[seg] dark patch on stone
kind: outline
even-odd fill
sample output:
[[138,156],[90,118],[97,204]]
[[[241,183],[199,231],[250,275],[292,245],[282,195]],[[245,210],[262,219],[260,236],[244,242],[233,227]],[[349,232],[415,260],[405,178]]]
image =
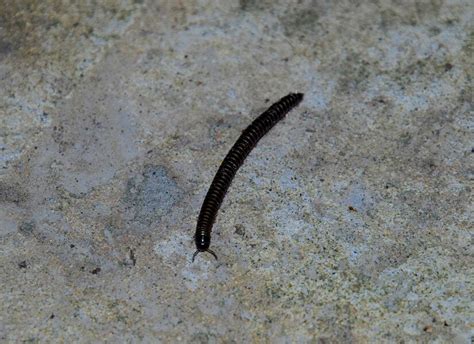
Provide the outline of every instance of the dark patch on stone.
[[421,161],[421,169],[425,171],[425,173],[431,174],[436,171],[437,166],[434,160],[430,158],[426,159]]
[[34,221],[24,221],[26,222],[22,222],[19,227],[19,232],[27,236],[31,235],[34,231],[36,226]]
[[364,91],[367,85],[370,74],[370,66],[368,62],[363,59],[363,57],[356,53],[350,53],[346,58],[341,65],[340,77],[338,81],[338,88],[341,93],[352,94],[356,92],[360,92]]
[[0,58],[3,56],[9,55],[13,50],[13,45],[9,42],[1,40],[0,41]]
[[410,16],[405,16],[398,13],[391,8],[380,11],[380,25],[382,29],[388,30],[393,27],[397,26],[416,25],[416,19]]
[[444,66],[445,73],[446,72],[447,72],[451,70],[454,66],[450,63],[446,63]]
[[320,15],[317,11],[313,10],[306,10],[299,12],[285,20],[285,29],[287,36],[294,37],[292,36],[299,35],[303,37],[310,33],[318,28],[318,22]]
[[90,273],[95,275],[99,273],[101,270],[101,268],[100,267],[96,267],[96,268],[90,271]]
[[245,234],[245,228],[242,224],[239,224],[235,225],[235,233],[239,235],[244,236]]
[[[380,24],[382,28],[388,30],[396,27],[398,28],[402,26],[412,26],[421,25],[431,20],[439,18],[440,10],[442,6],[442,1],[438,0],[428,0],[424,1],[414,2],[400,8],[396,7],[385,9],[380,12],[380,17],[381,19]],[[436,34],[436,29],[435,31],[431,34]]]
[[253,0],[239,0],[239,5],[241,9],[241,10],[245,11],[249,9],[249,8],[254,6],[255,5],[257,1]]
[[402,146],[408,146],[412,140],[413,139],[412,134],[408,132],[405,132],[401,134],[399,138],[399,141]]
[[125,196],[124,201],[128,209],[133,212],[134,221],[135,220],[148,225],[155,221],[159,220],[162,216],[168,214],[172,208],[183,196],[183,192],[174,179],[171,177],[166,168],[160,165],[149,165],[145,167],[141,177],[136,177],[129,179]]
[[2,202],[18,204],[25,201],[27,197],[26,198],[26,193],[21,188],[19,185],[13,185],[7,184],[3,182],[0,182],[0,202]]
[[130,249],[129,253],[129,257],[132,262],[133,266],[137,265],[136,264],[136,257],[133,249]]
[[290,7],[287,13],[280,19],[284,27],[285,33],[288,37],[303,39],[306,37],[311,37],[312,39],[323,36],[327,34],[327,28],[321,24],[320,19],[326,15],[333,5],[329,2],[313,1],[305,5]]
[[43,111],[40,115],[39,118],[40,116],[40,120],[43,124],[44,123],[48,120],[49,115],[48,113]]
[[18,266],[20,269],[26,269],[27,267],[27,262],[25,261],[23,261],[19,263]]
[[200,332],[195,334],[194,334],[191,339],[190,343],[202,344],[212,342],[215,337],[211,334]]
[[258,11],[263,10],[267,10],[271,9],[273,2],[268,0],[239,0],[239,6],[242,11],[253,11],[257,10]]

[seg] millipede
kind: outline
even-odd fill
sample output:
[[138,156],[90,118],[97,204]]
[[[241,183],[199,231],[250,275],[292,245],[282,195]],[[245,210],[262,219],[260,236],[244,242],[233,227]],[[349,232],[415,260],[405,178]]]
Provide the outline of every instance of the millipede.
[[196,250],[192,257],[193,262],[198,253],[203,252],[207,252],[213,255],[217,261],[217,256],[215,252],[210,249],[212,227],[216,218],[219,209],[236,173],[246,158],[262,137],[274,127],[290,111],[302,101],[304,96],[302,93],[291,93],[272,105],[264,112],[255,119],[243,132],[227,154],[216,173],[203,202],[198,219],[194,238],[196,246]]

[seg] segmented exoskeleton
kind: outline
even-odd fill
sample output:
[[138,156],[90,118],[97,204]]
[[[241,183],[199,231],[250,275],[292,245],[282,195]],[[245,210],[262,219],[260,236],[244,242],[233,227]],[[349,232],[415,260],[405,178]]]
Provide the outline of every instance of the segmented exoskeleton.
[[195,242],[197,250],[192,257],[193,262],[198,252],[210,252],[217,260],[217,256],[213,251],[209,249],[210,244],[212,227],[218,211],[236,173],[248,155],[262,137],[293,108],[299,104],[303,98],[303,93],[293,93],[284,97],[270,107],[258,117],[244,130],[239,138],[227,154],[219,168],[213,180],[202,205],[197,224],[195,236]]

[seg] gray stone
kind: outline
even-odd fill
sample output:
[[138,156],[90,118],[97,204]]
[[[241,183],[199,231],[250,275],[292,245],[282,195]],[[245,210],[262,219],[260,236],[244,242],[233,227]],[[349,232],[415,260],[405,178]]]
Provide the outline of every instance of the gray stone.
[[[18,1],[0,0],[0,305],[0,342],[147,342],[234,343],[471,342],[473,305],[472,196],[473,164],[472,105],[472,4],[468,1],[251,1],[120,1],[116,2]],[[237,174],[223,204],[213,230],[212,245],[220,260],[202,254],[192,263],[194,229],[201,204],[219,164],[242,130],[271,103],[294,91],[305,92],[305,100],[259,142]]]

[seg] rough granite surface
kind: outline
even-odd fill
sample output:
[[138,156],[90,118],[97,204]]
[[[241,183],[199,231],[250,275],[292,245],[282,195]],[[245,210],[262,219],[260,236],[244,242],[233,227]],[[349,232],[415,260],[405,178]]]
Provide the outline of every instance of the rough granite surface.
[[[137,0],[77,1],[55,0],[0,0],[0,343],[20,342],[271,343],[472,343],[474,313],[473,205],[474,153],[472,100],[474,4],[467,0],[375,1]],[[203,253],[191,264],[195,224],[202,200],[220,162],[243,129],[272,102],[293,91],[305,92],[305,100],[258,144],[236,176],[214,226],[212,246],[220,260]]]

